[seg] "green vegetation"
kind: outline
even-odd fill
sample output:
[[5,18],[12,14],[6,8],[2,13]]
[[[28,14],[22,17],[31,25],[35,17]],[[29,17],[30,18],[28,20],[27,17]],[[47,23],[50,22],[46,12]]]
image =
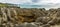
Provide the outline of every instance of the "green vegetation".
[[13,4],[5,3],[0,3],[0,7],[10,7],[21,8],[16,5],[18,4]]
[[0,3],[0,7],[4,7],[8,6],[8,4]]

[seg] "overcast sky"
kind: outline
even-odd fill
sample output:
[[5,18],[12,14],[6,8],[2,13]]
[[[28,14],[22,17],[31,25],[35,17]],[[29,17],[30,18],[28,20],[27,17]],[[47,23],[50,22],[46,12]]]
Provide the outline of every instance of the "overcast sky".
[[21,4],[26,4],[24,3],[29,4],[40,4],[38,5],[43,4],[49,4],[50,3],[55,4],[60,3],[60,0],[0,0],[0,2],[6,3],[10,3]]
[[5,3],[10,3],[17,4],[28,5],[42,5],[42,7],[51,7],[49,8],[54,7],[60,7],[60,0],[0,0],[0,2]]

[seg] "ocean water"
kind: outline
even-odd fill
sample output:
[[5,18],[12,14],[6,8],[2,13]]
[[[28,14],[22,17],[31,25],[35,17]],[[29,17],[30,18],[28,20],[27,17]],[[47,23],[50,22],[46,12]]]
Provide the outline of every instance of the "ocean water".
[[58,7],[47,5],[20,5],[21,8],[46,8],[44,9],[49,10],[51,8],[56,8],[54,9],[58,8]]

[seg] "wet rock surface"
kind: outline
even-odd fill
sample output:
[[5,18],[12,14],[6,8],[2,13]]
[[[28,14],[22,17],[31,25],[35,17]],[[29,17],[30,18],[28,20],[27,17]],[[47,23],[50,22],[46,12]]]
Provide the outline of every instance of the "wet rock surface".
[[44,8],[36,9],[38,8],[30,8],[32,9],[26,8],[9,8],[4,7],[0,8],[0,27],[60,27],[60,8],[56,9],[45,10]]

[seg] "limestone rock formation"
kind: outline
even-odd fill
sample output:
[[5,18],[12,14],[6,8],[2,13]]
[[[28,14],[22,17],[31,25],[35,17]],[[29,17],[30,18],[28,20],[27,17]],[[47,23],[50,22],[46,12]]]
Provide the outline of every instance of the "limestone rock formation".
[[[0,27],[22,27],[20,26],[24,27],[50,27],[52,25],[60,24],[60,8],[56,9],[45,10],[44,8],[40,9],[42,8],[39,9],[35,8],[28,9],[30,8],[12,8],[8,7],[10,8],[2,7],[0,9]],[[25,23],[25,22],[27,22],[26,26]],[[34,22],[34,23],[33,24],[33,22]],[[21,24],[22,25],[20,25],[20,24]]]

